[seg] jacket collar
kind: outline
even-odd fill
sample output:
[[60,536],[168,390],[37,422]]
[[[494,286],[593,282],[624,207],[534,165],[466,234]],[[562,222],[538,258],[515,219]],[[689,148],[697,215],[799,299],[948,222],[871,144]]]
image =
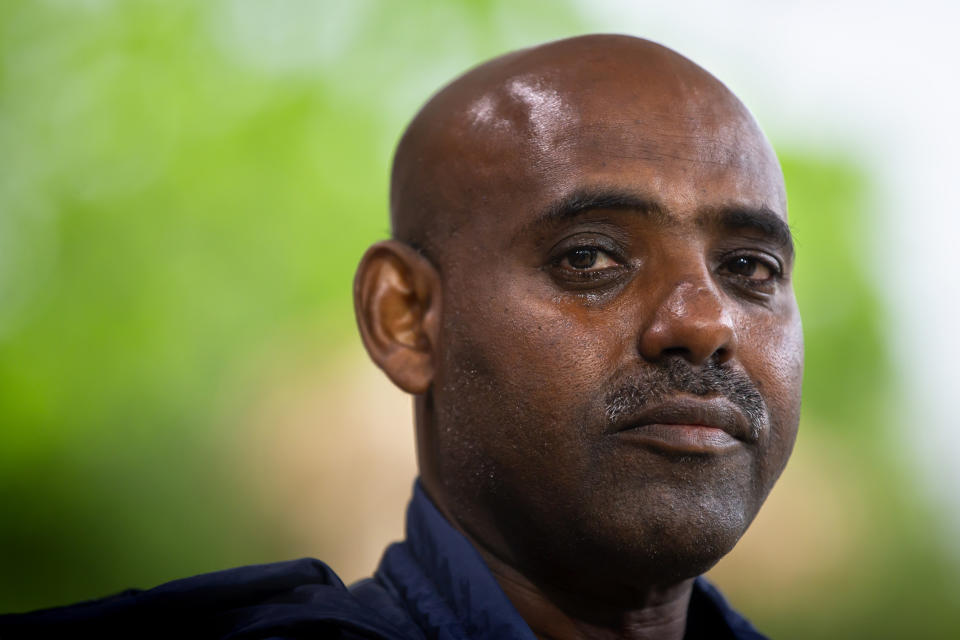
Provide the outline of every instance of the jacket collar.
[[428,637],[485,639],[536,640],[532,631],[513,606],[473,545],[443,517],[417,481],[407,513],[405,541],[391,546],[387,551],[378,571],[379,576],[394,588]]

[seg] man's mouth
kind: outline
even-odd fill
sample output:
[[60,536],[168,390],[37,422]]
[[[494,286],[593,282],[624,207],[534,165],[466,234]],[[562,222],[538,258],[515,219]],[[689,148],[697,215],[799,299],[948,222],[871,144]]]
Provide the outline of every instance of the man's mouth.
[[625,417],[614,426],[613,433],[619,437],[663,453],[678,455],[708,455],[730,453],[745,444],[755,443],[759,435],[744,413],[734,404],[723,397],[706,398],[687,396],[677,396],[672,398],[646,406],[641,411]]

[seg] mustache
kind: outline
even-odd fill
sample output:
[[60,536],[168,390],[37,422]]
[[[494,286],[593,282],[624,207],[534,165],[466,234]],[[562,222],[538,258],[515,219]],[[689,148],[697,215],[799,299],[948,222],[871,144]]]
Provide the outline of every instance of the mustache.
[[672,358],[655,367],[646,369],[628,383],[607,394],[604,399],[605,414],[609,423],[615,424],[636,414],[653,404],[665,401],[672,396],[683,393],[698,396],[723,396],[740,409],[748,420],[754,436],[758,436],[768,419],[768,411],[764,400],[753,381],[741,370],[733,369],[712,361],[697,367],[680,358]]

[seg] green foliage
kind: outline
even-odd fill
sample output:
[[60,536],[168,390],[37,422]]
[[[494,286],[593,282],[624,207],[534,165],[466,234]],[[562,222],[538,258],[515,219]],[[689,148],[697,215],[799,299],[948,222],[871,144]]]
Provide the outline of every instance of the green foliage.
[[780,154],[788,191],[791,221],[798,253],[795,286],[805,325],[806,351],[804,390],[804,411],[831,423],[831,428],[843,430],[846,436],[862,437],[864,430],[874,429],[890,411],[891,372],[884,331],[886,322],[871,270],[869,188],[865,178],[851,161],[838,158],[816,158]]

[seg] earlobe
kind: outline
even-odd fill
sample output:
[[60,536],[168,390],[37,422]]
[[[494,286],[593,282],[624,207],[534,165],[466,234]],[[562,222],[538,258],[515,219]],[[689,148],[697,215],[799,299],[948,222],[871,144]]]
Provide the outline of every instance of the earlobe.
[[388,240],[371,245],[361,260],[354,280],[354,301],[356,317],[364,344],[371,358],[397,386],[411,394],[425,394],[433,380],[440,297],[440,281],[435,267],[423,256],[411,247],[397,240]]

